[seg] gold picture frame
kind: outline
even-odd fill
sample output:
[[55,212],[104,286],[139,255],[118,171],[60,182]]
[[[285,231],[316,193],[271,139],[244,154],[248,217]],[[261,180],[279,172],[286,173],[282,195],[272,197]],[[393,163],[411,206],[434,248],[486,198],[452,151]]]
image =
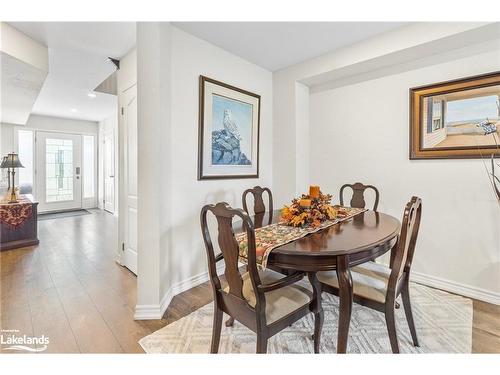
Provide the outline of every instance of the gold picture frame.
[[413,160],[418,159],[463,159],[488,157],[500,155],[500,71],[477,76],[418,87],[410,88],[410,149],[409,158]]

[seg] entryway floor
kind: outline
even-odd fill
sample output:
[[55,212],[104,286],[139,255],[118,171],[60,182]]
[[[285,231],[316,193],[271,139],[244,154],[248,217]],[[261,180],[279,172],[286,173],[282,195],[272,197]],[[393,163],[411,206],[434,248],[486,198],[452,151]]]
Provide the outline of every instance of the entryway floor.
[[92,210],[92,215],[74,216],[38,222],[40,245],[0,252],[1,297],[0,328],[4,330],[20,330],[14,335],[48,336],[50,341],[46,352],[83,352],[88,353],[143,352],[137,342],[141,338],[165,325],[166,321],[134,321],[133,317],[136,300],[136,276],[115,262],[116,256],[117,220],[112,214],[99,210]]
[[91,214],[91,212],[85,209],[78,209],[80,210],[76,210],[57,212],[39,213],[38,215],[38,219],[39,221],[44,220],[48,220],[57,219],[61,218],[78,216],[87,215]]

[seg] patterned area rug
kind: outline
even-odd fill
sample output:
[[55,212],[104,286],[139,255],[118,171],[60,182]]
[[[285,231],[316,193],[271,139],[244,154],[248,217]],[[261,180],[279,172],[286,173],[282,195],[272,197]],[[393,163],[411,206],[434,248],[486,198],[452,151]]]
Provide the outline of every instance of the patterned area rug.
[[[399,345],[401,353],[470,353],[472,340],[472,301],[466,298],[412,283],[411,288],[412,305],[420,347],[413,347],[402,305],[396,312]],[[213,312],[213,304],[210,303],[187,316],[141,339],[139,343],[147,353],[208,353],[211,339]],[[391,353],[390,344],[383,314],[354,303],[349,334],[348,353]],[[313,342],[311,338],[314,325],[313,314],[308,315],[269,340],[267,353],[313,353]],[[227,327],[223,324],[219,353],[255,353],[255,334],[240,323],[236,322],[233,327]],[[338,313],[338,298],[323,292],[323,304],[325,315],[321,344],[321,353],[336,353],[336,348]],[[225,314],[224,321],[228,318]]]

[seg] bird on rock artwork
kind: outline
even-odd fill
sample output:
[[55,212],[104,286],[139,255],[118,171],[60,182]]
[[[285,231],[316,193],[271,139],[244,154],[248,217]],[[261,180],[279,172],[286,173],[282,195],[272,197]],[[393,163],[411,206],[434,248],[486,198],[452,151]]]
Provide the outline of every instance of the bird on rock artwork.
[[224,112],[223,125],[225,130],[230,134],[235,135],[233,136],[239,140],[241,140],[242,139],[239,132],[237,124],[232,120],[231,115],[231,110],[225,108]]

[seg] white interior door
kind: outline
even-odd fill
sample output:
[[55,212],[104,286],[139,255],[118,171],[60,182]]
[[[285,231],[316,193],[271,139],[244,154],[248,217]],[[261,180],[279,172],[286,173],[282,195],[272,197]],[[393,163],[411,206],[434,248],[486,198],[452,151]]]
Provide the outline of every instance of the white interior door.
[[114,138],[114,132],[112,129],[105,132],[103,137],[104,139],[104,209],[109,212],[114,213],[115,211],[115,161]]
[[124,135],[124,186],[125,208],[124,212],[120,211],[120,216],[124,214],[123,221],[124,226],[123,237],[123,251],[122,264],[132,271],[133,273],[137,274],[137,255],[138,251],[137,244],[137,203],[138,199],[137,168],[137,91],[136,86],[133,86],[124,93],[124,99],[121,111]]
[[81,152],[81,135],[52,132],[44,132],[36,131],[36,168],[35,173],[36,179],[38,207],[39,212],[55,211],[76,209],[80,209],[82,205]]

